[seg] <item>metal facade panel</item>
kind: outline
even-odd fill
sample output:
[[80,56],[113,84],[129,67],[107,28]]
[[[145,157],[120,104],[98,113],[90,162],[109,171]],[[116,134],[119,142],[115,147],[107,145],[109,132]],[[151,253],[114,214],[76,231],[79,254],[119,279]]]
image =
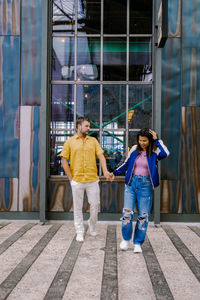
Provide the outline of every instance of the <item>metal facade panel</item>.
[[162,135],[161,137],[168,148],[170,152],[170,156],[166,159],[161,162],[161,179],[176,180],[178,179],[178,165],[179,151],[181,131],[181,40],[178,38],[169,38],[163,50],[162,61],[162,92],[161,113],[161,117]]
[[[22,4],[21,15],[22,13],[21,22],[21,104],[24,105],[36,105],[36,106],[41,104],[41,41],[42,38],[41,33],[42,24],[41,15],[41,0],[36,1],[32,0],[22,0]],[[46,72],[46,70],[43,71]]]
[[178,167],[178,180],[163,180],[161,183],[161,213],[181,213],[185,214],[190,213],[200,213],[200,151],[199,153],[200,145],[200,130],[199,126],[200,122],[200,107],[182,107],[182,117],[181,124],[182,122],[181,135],[181,142],[179,150]]
[[200,126],[199,128],[200,120],[200,107],[182,107],[182,129],[181,160],[179,165],[180,171],[180,180],[182,184],[182,202],[181,206],[182,210],[182,213],[200,213],[200,153],[199,148],[200,150]]
[[200,1],[196,0],[189,0],[191,1],[186,0],[182,0],[182,46],[183,48],[190,47],[196,47],[200,48]]
[[1,0],[0,3],[0,35],[19,35],[20,33],[20,0]]
[[18,179],[16,178],[0,178],[0,191],[1,189],[0,198],[0,211],[17,211],[18,209]]
[[20,68],[20,54],[19,37],[1,36],[0,39],[0,177],[17,178],[18,176],[18,166],[19,144],[19,100]]
[[[49,179],[48,190],[48,197],[47,211],[58,211],[73,212],[73,203],[71,187],[69,182],[66,177],[60,178],[61,177]],[[124,182],[112,182],[100,181],[100,192],[101,190],[100,199],[100,212],[120,213],[122,212],[124,196]],[[89,203],[88,205],[86,194],[84,196],[83,212],[89,212]]]
[[200,46],[199,48],[195,47],[187,47],[182,49],[182,88],[183,92],[182,103],[183,106],[200,106],[200,90],[199,86],[200,82]]
[[21,106],[20,109],[20,157],[19,180],[19,211],[39,211],[40,202],[39,193],[39,139],[40,117],[40,112],[39,107]]
[[180,37],[181,35],[181,7],[182,3],[181,0],[168,0],[168,37]]
[[197,0],[190,0],[192,1],[183,0],[182,3],[182,87],[183,91],[182,106],[200,106],[200,91],[199,87],[200,77],[200,2]]

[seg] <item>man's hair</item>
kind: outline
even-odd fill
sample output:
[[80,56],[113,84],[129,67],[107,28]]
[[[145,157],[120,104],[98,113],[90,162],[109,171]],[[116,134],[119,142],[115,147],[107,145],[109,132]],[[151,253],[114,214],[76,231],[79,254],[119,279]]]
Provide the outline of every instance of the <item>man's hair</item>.
[[85,121],[90,122],[89,118],[87,117],[86,117],[80,116],[82,117],[78,117],[76,121],[76,127],[77,129],[79,124],[80,125]]

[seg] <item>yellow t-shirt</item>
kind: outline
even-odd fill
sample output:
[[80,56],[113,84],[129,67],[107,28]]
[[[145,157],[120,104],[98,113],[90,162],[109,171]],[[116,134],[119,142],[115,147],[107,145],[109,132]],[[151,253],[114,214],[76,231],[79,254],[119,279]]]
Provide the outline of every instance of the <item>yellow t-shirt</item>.
[[104,152],[103,151],[97,140],[93,137],[87,136],[84,141],[76,134],[67,140],[64,145],[60,156],[65,158],[70,161],[70,168],[72,175],[74,181],[81,182],[90,182],[98,180],[99,178],[97,175],[96,156]]

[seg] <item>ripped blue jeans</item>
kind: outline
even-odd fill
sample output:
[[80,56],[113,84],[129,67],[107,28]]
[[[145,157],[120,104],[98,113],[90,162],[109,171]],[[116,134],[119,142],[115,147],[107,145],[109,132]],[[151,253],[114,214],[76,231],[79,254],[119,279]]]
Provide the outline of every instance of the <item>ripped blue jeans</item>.
[[136,244],[142,245],[144,242],[148,225],[148,220],[152,204],[152,198],[153,190],[150,178],[149,176],[133,175],[132,181],[131,181],[130,185],[125,185],[124,198],[124,202],[123,215],[121,219],[122,221],[122,233],[123,239],[127,241],[131,240],[133,231],[132,224],[133,219],[134,215],[134,209],[137,202],[138,213],[138,217],[136,223],[134,235],[133,243]]

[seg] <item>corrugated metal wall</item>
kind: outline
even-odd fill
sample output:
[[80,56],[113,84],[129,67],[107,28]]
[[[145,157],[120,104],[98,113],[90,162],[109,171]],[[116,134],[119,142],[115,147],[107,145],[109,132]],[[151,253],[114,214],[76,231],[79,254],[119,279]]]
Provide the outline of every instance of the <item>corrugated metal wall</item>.
[[[42,0],[0,0],[0,191],[0,211],[39,211],[40,204],[39,193],[39,151],[40,129],[41,79],[41,6]],[[162,138],[170,149],[171,154],[169,158],[162,162],[161,171],[162,175],[161,194],[161,213],[200,213],[200,207],[200,92],[199,84],[200,68],[200,2],[196,0],[169,0],[169,37],[165,47],[162,51]],[[70,211],[72,207],[72,200],[70,194],[69,187],[63,183],[52,179],[49,184],[49,197],[48,209],[52,211]],[[123,183],[115,184],[101,182],[101,212],[121,212],[123,200]],[[86,212],[88,208],[86,204],[83,208]]]
[[32,0],[1,0],[0,3],[0,191],[0,211],[39,211],[39,148],[40,108],[41,98],[40,94],[41,86],[41,0],[36,1]]

